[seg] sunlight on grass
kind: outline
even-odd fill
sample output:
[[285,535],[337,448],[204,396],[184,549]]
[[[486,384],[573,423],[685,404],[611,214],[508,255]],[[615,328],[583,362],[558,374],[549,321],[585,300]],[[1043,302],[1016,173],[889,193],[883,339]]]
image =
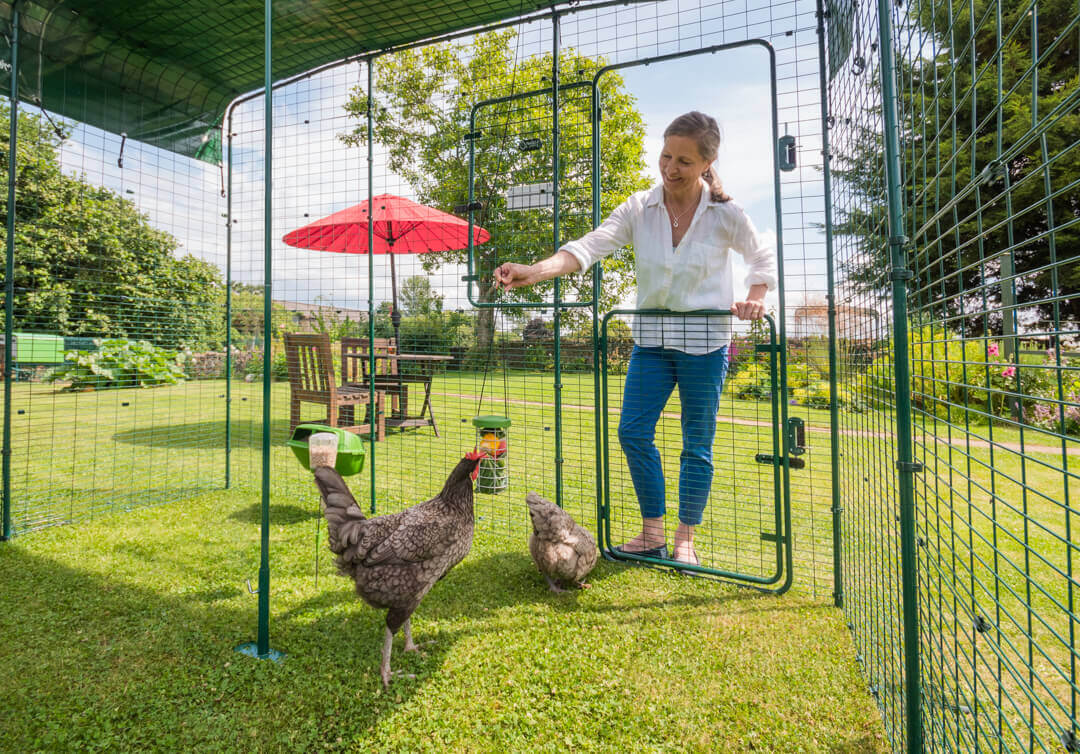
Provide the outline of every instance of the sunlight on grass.
[[107,516],[83,525],[48,529],[0,548],[0,577],[5,582],[0,628],[5,637],[6,744],[14,750],[155,749],[419,751],[652,750],[729,751],[885,751],[879,718],[854,665],[851,642],[839,612],[803,597],[772,597],[715,583],[602,562],[590,579],[591,590],[551,596],[527,556],[523,503],[518,522],[503,535],[482,531],[469,557],[432,591],[414,617],[417,641],[436,640],[419,656],[395,654],[401,668],[418,676],[383,691],[376,672],[383,615],[357,601],[348,582],[333,574],[313,486],[286,503],[280,489],[273,511],[271,645],[289,655],[280,665],[236,655],[233,646],[255,638],[255,601],[243,584],[258,568],[257,494],[237,491],[206,494],[177,504]]

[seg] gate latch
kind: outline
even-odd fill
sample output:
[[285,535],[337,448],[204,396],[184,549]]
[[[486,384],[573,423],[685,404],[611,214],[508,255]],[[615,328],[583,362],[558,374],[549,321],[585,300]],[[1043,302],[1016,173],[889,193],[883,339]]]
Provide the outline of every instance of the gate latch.
[[[805,440],[805,424],[803,419],[799,417],[789,417],[787,424],[787,444],[789,452],[788,461],[789,468],[796,469],[805,468],[806,462],[801,456],[806,453]],[[775,466],[779,464],[777,457],[771,454],[759,453],[755,455],[755,461],[762,464]]]
[[799,417],[788,417],[788,440],[789,454],[799,456],[804,454],[806,450],[805,443],[805,424],[803,419]]

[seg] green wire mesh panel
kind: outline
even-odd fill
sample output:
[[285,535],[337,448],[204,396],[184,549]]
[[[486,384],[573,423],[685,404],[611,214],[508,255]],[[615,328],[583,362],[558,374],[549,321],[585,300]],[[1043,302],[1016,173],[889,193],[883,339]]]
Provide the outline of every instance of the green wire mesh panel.
[[[840,393],[853,409],[841,412],[838,430],[842,459],[838,483],[843,509],[843,604],[855,639],[857,656],[881,710],[894,751],[904,749],[903,658],[900,594],[898,498],[893,460],[896,456],[890,286],[887,261],[888,247],[884,165],[882,159],[880,91],[877,81],[876,35],[876,17],[871,7],[863,7],[857,19],[847,18],[841,29],[855,36],[854,48],[832,79],[829,95],[832,194],[834,230],[833,247],[838,282],[836,313],[837,352]],[[829,33],[839,33],[831,23]],[[854,278],[859,271],[865,280]]]
[[[472,114],[473,131],[469,136],[472,173],[473,221],[493,234],[488,242],[474,247],[472,272],[478,279],[470,284],[473,302],[484,306],[498,301],[501,305],[526,306],[520,299],[554,301],[553,283],[511,297],[499,296],[492,284],[494,269],[504,262],[530,263],[536,261],[538,249],[554,247],[553,225],[557,194],[560,239],[574,239],[591,229],[592,203],[591,80],[580,80],[589,74],[585,61],[567,59],[566,83],[560,88],[558,131],[559,162],[557,183],[554,170],[554,141],[553,96],[551,88],[513,94],[476,104]],[[560,284],[560,302],[587,302],[591,300],[591,276],[567,277]],[[546,66],[550,73],[550,55],[530,62],[525,68]],[[512,91],[518,84],[515,79],[509,83]]]
[[[789,554],[785,539],[791,520],[783,486],[779,375],[775,327],[771,321],[733,322],[725,314],[712,317],[619,313],[619,319],[606,319],[605,378],[600,415],[606,417],[605,448],[604,547],[609,550],[640,536],[643,516],[664,518],[665,540],[671,557],[676,528],[681,521],[695,526],[694,547],[702,569],[697,572],[779,591],[785,591]],[[660,338],[680,355],[652,348],[635,350],[625,319],[631,319],[634,336],[653,342]],[[731,337],[730,345],[707,356],[683,354],[699,352],[717,337]],[[793,445],[792,467],[805,468],[804,445]],[[710,378],[723,374],[715,385]],[[803,432],[794,441],[805,442]],[[665,562],[655,558],[643,562]]]
[[[221,303],[225,203],[218,169],[24,105],[19,112],[17,153],[20,179],[16,181],[17,218],[14,254],[11,510],[13,533],[83,520],[108,512],[173,501],[222,485],[224,470],[224,313]],[[6,187],[10,104],[5,101],[4,160],[0,170]]]
[[[1080,19],[1075,3],[917,2],[893,8],[909,266],[909,308],[915,458],[925,466],[915,486],[924,732],[927,750],[1074,751],[1077,690],[1074,600],[1074,513],[1077,394],[1075,388],[1077,189],[1077,35]],[[903,747],[897,510],[889,306],[888,249],[880,133],[893,125],[880,120],[874,9],[861,8],[854,20],[854,46],[831,84],[838,267],[843,297],[839,312],[845,388],[866,405],[865,414],[845,419],[840,432],[844,453],[846,608],[895,747]]]
[[[177,499],[192,490],[229,484],[254,492],[260,487],[262,364],[270,360],[272,491],[275,503],[289,508],[317,505],[312,486],[283,445],[289,433],[290,393],[282,336],[285,331],[325,332],[332,338],[336,379],[342,380],[341,338],[393,337],[390,259],[287,247],[281,240],[288,233],[327,215],[360,204],[369,194],[395,194],[452,214],[465,201],[467,185],[469,113],[481,101],[550,89],[556,33],[550,16],[375,59],[373,103],[375,146],[369,182],[365,139],[368,90],[366,65],[348,62],[290,83],[274,92],[271,318],[264,318],[263,176],[265,121],[260,97],[247,98],[222,119],[222,166],[201,164],[128,137],[48,116],[73,133],[60,150],[63,175],[83,174],[87,186],[74,204],[95,206],[95,192],[107,189],[147,215],[143,230],[131,231],[122,246],[91,245],[78,268],[85,305],[50,323],[30,309],[16,309],[16,333],[93,338],[116,332],[175,352],[188,347],[201,366],[177,387],[60,392],[42,379],[48,363],[18,362],[13,416],[13,508],[20,531],[138,502]],[[375,444],[356,493],[385,512],[435,494],[448,471],[475,440],[469,423],[478,412],[509,415],[514,421],[510,488],[485,503],[483,526],[515,536],[525,529],[524,496],[526,489],[555,497],[555,467],[561,463],[564,503],[580,513],[584,524],[593,525],[599,471],[595,451],[592,311],[570,308],[559,315],[561,377],[559,393],[554,389],[554,323],[550,308],[475,310],[462,280],[467,255],[460,251],[395,256],[396,291],[401,315],[398,351],[449,359],[435,367],[430,384],[430,406],[439,427],[392,428]],[[755,38],[766,39],[777,52],[780,123],[796,139],[797,170],[781,175],[788,301],[804,315],[779,326],[809,337],[791,342],[791,360],[813,353],[810,336],[821,338],[817,312],[824,300],[817,19],[811,6],[692,3],[562,8],[558,45],[561,90],[559,241],[577,237],[592,226],[592,177],[588,169],[590,87],[572,88],[602,66]],[[808,422],[807,469],[792,479],[798,587],[824,598],[833,592],[826,413],[810,388],[824,377],[822,362],[814,360],[790,399]],[[605,165],[599,209],[602,217],[632,192],[648,187],[655,137],[636,114],[638,84],[605,75],[598,86],[606,145],[614,133],[626,135]],[[675,103],[679,112],[701,106],[696,90],[737,101],[758,91],[742,83],[741,66],[712,58],[677,81],[688,93]],[[210,267],[158,266],[166,281],[145,284],[130,266],[109,272],[115,249],[143,250],[164,230],[178,241],[172,257],[190,254]],[[771,178],[746,156],[763,154],[768,165],[774,147],[767,138],[751,147],[733,124],[719,171],[737,200],[749,206],[757,193],[742,176]],[[62,93],[65,115],[100,118],[100,91],[48,73],[46,89]],[[633,295],[631,259],[621,254],[604,273],[599,314],[622,305]],[[551,253],[556,243],[549,210],[546,228],[525,226],[506,248],[534,260]],[[525,133],[508,140],[505,151],[520,157],[523,138],[540,138],[549,160],[551,113],[533,118],[526,107],[509,119]],[[38,109],[24,104],[20,159],[36,128],[47,138],[52,127]],[[582,302],[593,298],[590,276],[572,277],[561,286],[563,301]],[[59,292],[30,275],[15,280],[35,307]],[[47,216],[40,232],[50,240],[68,238],[77,217]],[[144,109],[145,92],[107,102],[113,116],[156,111]],[[552,176],[484,167],[507,182],[550,182]],[[124,300],[128,325],[113,331],[99,323]],[[648,125],[653,132],[677,114],[670,103]],[[122,225],[142,229],[130,214],[114,208],[109,217]],[[410,384],[409,410],[423,404],[423,384]],[[277,28],[286,38],[302,19],[301,8]],[[302,406],[302,420],[326,418],[324,407]],[[551,287],[517,303],[536,304],[553,300]],[[82,22],[58,7],[59,30]],[[16,248],[17,270],[32,268],[26,248]],[[771,210],[755,213],[759,228],[769,230]],[[246,65],[243,74],[259,84],[259,64]],[[504,202],[507,188],[476,198]],[[277,61],[300,60],[298,51],[278,52]],[[508,221],[476,218],[497,230]],[[385,395],[385,412],[395,412],[394,397]],[[263,354],[263,335],[269,329],[271,352]],[[336,19],[348,27],[353,11]]]

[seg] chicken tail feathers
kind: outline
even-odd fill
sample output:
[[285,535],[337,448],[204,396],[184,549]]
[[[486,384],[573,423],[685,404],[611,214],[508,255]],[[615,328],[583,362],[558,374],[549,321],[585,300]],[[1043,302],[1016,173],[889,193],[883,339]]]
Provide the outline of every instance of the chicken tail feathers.
[[327,522],[329,546],[332,552],[341,556],[355,542],[359,535],[359,526],[366,519],[342,476],[331,467],[319,467],[314,471],[315,481],[322,495],[324,506],[324,514]]

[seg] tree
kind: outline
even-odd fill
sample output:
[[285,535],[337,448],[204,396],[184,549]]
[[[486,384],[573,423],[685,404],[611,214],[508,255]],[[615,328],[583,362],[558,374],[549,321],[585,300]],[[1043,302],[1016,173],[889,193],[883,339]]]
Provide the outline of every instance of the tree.
[[[412,185],[420,202],[448,212],[460,212],[468,196],[470,110],[479,101],[551,87],[552,58],[550,54],[515,61],[516,32],[506,30],[477,35],[469,45],[450,43],[399,52],[379,59],[376,68],[374,139],[387,150],[388,168]],[[478,224],[491,232],[491,240],[476,248],[475,281],[478,302],[552,300],[552,282],[498,294],[491,276],[496,265],[508,261],[531,263],[553,252],[553,216],[550,209],[508,210],[506,196],[510,186],[551,180],[550,161],[552,146],[550,95],[543,94],[486,107],[480,136],[476,141],[478,167],[474,194],[483,204],[474,216]],[[603,121],[601,214],[606,215],[630,194],[649,185],[644,169],[644,124],[618,74],[602,76],[599,87]],[[591,99],[584,87],[563,91],[559,107],[560,131],[561,241],[572,239],[591,229]],[[601,308],[613,308],[633,285],[633,253],[618,252],[605,261]],[[560,53],[560,85],[588,81],[605,62],[566,51]],[[477,347],[485,350],[494,335],[494,311],[482,308],[477,315]],[[567,276],[562,289],[580,300],[592,299],[591,276]],[[466,251],[423,255],[422,264],[429,273],[445,263],[465,263]],[[368,95],[358,86],[345,105],[349,115],[359,118],[367,113]],[[342,136],[347,144],[366,144],[366,124]],[[568,309],[564,315],[571,320],[584,315]]]
[[[215,266],[188,255],[177,259],[178,242],[170,235],[152,226],[148,218],[130,201],[79,176],[65,175],[57,151],[69,135],[34,114],[20,112],[17,146],[14,301],[15,320],[22,327],[76,335],[141,338],[166,347],[214,345],[223,339],[224,325],[220,306],[223,290],[220,272]],[[0,137],[0,182],[6,186],[9,143],[7,128]],[[7,222],[7,193],[0,191],[0,221]],[[0,118],[10,121],[10,107],[0,104]]]
[[403,312],[407,316],[425,315],[443,311],[443,297],[434,291],[429,279],[423,276],[411,276],[402,283],[399,298]]
[[[231,301],[231,322],[234,334],[234,346],[261,347],[264,329],[264,285],[233,282]],[[296,317],[281,302],[273,301],[271,305],[271,337],[279,340],[284,332],[296,326]]]
[[[1080,80],[1075,58],[1075,41],[1059,43],[1075,14],[1075,0],[1050,0],[1040,3],[1034,40],[1032,17],[1026,4],[1000,4],[1000,21],[988,1],[954,2],[910,4],[909,33],[917,42],[906,47],[923,53],[921,58],[898,56],[905,199],[908,206],[907,235],[919,230],[911,256],[920,292],[916,307],[934,307],[937,319],[951,319],[972,334],[1003,331],[1001,277],[1008,278],[1010,264],[1015,272],[1015,295],[1018,306],[1051,322],[1056,308],[1062,321],[1080,321],[1080,297],[1067,295],[1080,289],[1080,266],[1062,263],[1080,254],[1080,195],[1073,184],[1080,171],[1080,151],[1074,147],[1080,128],[1080,111],[1072,105]],[[866,127],[838,148],[833,173],[841,193],[850,191],[849,209],[837,216],[836,233],[856,236],[861,253],[849,255],[842,267],[846,281],[857,290],[883,294],[888,288],[889,253],[880,162],[881,133]],[[1033,76],[1032,50],[1045,51]]]

